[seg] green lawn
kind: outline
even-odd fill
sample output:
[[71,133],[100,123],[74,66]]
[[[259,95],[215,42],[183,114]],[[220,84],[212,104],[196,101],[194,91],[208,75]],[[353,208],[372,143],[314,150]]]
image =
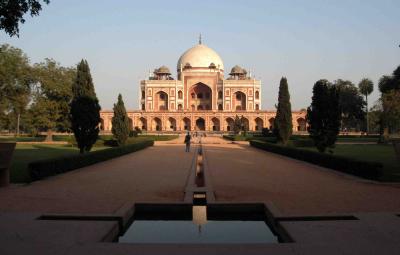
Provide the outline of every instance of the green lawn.
[[[75,147],[71,147],[70,145],[56,145],[22,144],[17,144],[16,148],[14,152],[12,161],[11,165],[10,178],[12,183],[22,183],[29,182],[30,178],[29,173],[27,167],[30,162],[45,159],[63,156],[74,154],[78,154],[79,150]],[[107,148],[109,147],[94,147],[93,150],[98,150]]]
[[[13,157],[10,173],[10,178],[12,183],[25,183],[30,181],[29,173],[27,168],[29,163],[34,161],[70,155],[80,153],[77,148],[70,145],[30,144],[17,144]],[[130,137],[128,143],[134,143],[146,140],[165,141],[174,139],[178,137],[177,135],[141,135],[137,137]],[[17,140],[13,137],[0,137],[0,141],[40,141],[39,139],[43,140],[43,136],[36,139],[35,137],[19,137]],[[103,145],[105,139],[112,139],[111,134],[106,136],[101,136],[97,143],[93,148],[92,151],[104,149],[109,147]],[[54,140],[61,141],[67,141],[69,140],[68,136],[54,136]]]
[[[395,181],[398,182],[400,181],[400,163],[397,161],[393,146],[390,144],[387,145],[383,144],[337,144],[333,151],[334,155],[338,155],[357,159],[365,161],[370,161],[379,162],[383,164],[384,176],[382,177],[382,181],[391,182]],[[315,147],[309,147],[307,148],[303,147],[303,149],[308,149],[316,151]]]
[[44,136],[36,137],[22,136],[18,137],[10,136],[0,136],[0,142],[39,142],[44,141],[45,137]]

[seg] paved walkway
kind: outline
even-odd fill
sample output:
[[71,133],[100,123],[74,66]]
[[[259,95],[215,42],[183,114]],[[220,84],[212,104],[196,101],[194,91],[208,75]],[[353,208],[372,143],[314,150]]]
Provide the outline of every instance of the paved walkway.
[[12,186],[0,189],[0,212],[30,212],[63,213],[113,213],[127,202],[150,201],[182,201],[186,181],[194,154],[194,150],[190,153],[184,153],[183,141],[181,146],[175,145],[158,145],[130,154],[64,174],[53,177],[24,186]]
[[[252,148],[245,142],[235,144],[217,137],[202,138],[206,159],[217,201],[252,201],[271,202],[285,215],[292,215],[369,212],[400,211],[400,188],[385,184],[373,183],[310,164]],[[191,153],[184,153],[183,136],[173,141],[157,142],[155,146],[141,151],[24,186],[16,186],[0,189],[0,212],[78,213],[113,213],[127,202],[150,201],[154,202],[167,201],[183,201],[185,187],[194,154],[194,148]]]
[[205,142],[205,154],[209,168],[217,201],[258,201],[271,202],[285,215],[303,215],[336,214],[367,212],[400,211],[400,186],[371,182],[314,165],[250,147],[247,143],[227,144],[214,145],[212,141],[218,138],[207,138]]

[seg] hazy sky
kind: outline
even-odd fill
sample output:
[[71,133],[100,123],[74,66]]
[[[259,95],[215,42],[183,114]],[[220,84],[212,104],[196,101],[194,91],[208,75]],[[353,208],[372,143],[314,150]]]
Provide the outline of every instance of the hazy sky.
[[[318,79],[325,78],[332,81],[339,78],[348,79],[356,83],[364,77],[370,78],[376,83],[381,75],[391,73],[400,63],[400,0],[380,0],[316,1],[187,1],[71,0],[51,0],[38,17],[28,18],[26,23],[20,27],[20,38],[10,38],[0,31],[0,43],[8,43],[25,51],[33,63],[42,61],[46,57],[54,59],[66,66],[76,65],[83,57],[90,63],[96,91],[103,109],[110,109],[117,98],[118,93],[122,93],[127,109],[138,109],[138,81],[145,78],[150,69],[166,64],[174,73],[177,60],[183,52],[197,43],[199,33],[203,34],[203,43],[215,50],[223,58],[226,74],[236,64],[251,70],[262,82],[263,109],[272,109],[277,100],[279,80],[283,75],[288,78],[293,110],[309,106],[313,85]],[[379,95],[376,87],[370,101],[376,100]]]

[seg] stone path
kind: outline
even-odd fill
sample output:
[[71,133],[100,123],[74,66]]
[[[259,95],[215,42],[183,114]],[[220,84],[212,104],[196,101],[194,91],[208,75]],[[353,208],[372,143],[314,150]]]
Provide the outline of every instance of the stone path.
[[[252,148],[246,142],[234,143],[215,137],[202,138],[206,159],[217,201],[228,201],[232,202],[249,201],[272,202],[283,215],[306,215],[369,212],[400,211],[400,187],[366,181],[307,163]],[[128,202],[149,201],[153,202],[170,201],[183,201],[184,190],[194,155],[194,149],[189,153],[184,153],[183,136],[177,139],[172,141],[157,142],[155,146],[141,151],[24,186],[18,185],[0,189],[0,212],[81,213],[112,213]],[[198,142],[197,138],[193,141]]]
[[400,211],[400,186],[371,182],[314,165],[275,154],[252,148],[246,143],[213,145],[212,138],[207,138],[205,147],[206,157],[209,168],[217,201],[255,201],[272,202],[283,215],[303,215],[336,214],[367,212]]
[[183,193],[188,174],[194,155],[194,150],[190,153],[185,153],[183,145],[156,145],[147,149],[77,170],[40,181],[24,186],[12,186],[0,189],[0,212],[30,212],[63,213],[110,213],[116,211],[126,202],[149,201],[183,201]]

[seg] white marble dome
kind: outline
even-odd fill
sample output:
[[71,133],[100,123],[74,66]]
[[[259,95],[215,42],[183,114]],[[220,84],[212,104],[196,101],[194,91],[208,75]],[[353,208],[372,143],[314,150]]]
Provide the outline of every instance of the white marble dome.
[[200,67],[205,68],[209,68],[212,63],[214,64],[217,69],[224,70],[223,62],[219,55],[212,49],[203,44],[199,44],[184,52],[179,59],[177,65],[177,70],[180,70],[181,66],[184,67],[188,64],[193,68],[197,68]]

